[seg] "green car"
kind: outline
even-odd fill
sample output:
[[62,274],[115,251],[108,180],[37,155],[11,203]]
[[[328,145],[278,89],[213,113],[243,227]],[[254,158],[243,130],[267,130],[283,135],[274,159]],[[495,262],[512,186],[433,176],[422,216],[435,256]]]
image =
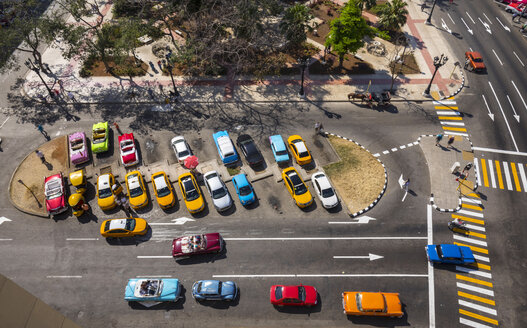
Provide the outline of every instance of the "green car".
[[100,122],[93,125],[92,130],[92,139],[91,148],[93,153],[99,153],[108,151],[109,137],[109,131],[108,122]]

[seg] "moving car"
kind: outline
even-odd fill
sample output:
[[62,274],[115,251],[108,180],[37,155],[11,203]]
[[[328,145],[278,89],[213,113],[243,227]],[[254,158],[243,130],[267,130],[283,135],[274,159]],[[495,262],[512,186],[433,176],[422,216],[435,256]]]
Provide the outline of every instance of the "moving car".
[[471,71],[479,72],[483,72],[487,69],[484,63],[481,54],[478,52],[470,51],[465,53],[465,68],[470,70]]
[[131,207],[136,210],[145,207],[148,203],[148,199],[144,182],[142,175],[139,171],[135,170],[136,171],[132,171],[125,175],[125,181]]
[[178,179],[178,183],[186,206],[188,210],[191,214],[197,213],[204,209],[205,204],[202,196],[201,191],[192,173],[185,173],[180,175]]
[[279,165],[285,163],[289,162],[289,154],[288,154],[286,146],[281,136],[282,135],[274,135],[269,137],[269,139],[271,147],[275,160]]
[[64,184],[62,173],[59,173],[45,178],[44,184],[45,196],[46,209],[49,215],[56,215],[61,213],[67,210],[65,193]]
[[219,155],[221,159],[224,164],[232,164],[238,161],[239,159],[238,155],[231,140],[227,131],[220,131],[213,134],[213,138],[217,148]]
[[172,247],[172,255],[176,260],[183,259],[187,258],[193,255],[209,253],[218,253],[222,251],[224,246],[224,242],[220,234],[221,233],[206,233],[208,234],[189,235],[177,238],[173,240]]
[[192,297],[198,301],[218,300],[223,301],[233,301],[237,297],[238,289],[237,285],[231,281],[227,281],[223,282],[218,280],[201,280],[195,282],[192,287]]
[[84,132],[76,132],[68,136],[69,145],[70,159],[72,164],[76,165],[84,163],[89,161],[89,156],[87,147],[86,136]]
[[125,289],[125,300],[131,302],[138,302],[144,306],[149,307],[164,302],[177,302],[181,297],[181,291],[182,289],[178,279],[170,278],[155,279],[149,278],[145,279],[133,278],[134,279],[129,279]]
[[242,205],[246,206],[255,202],[256,198],[253,187],[252,186],[247,179],[246,175],[244,173],[240,173],[232,177],[232,182],[236,192]]
[[171,207],[175,205],[176,199],[172,186],[165,172],[161,171],[152,174],[151,178],[155,195],[159,205],[162,209],[166,209]]
[[309,307],[317,305],[317,292],[316,288],[312,286],[298,285],[291,286],[277,285],[273,285],[270,290],[270,300],[271,304],[278,306],[307,306]]
[[174,151],[179,163],[182,164],[186,158],[193,155],[193,154],[188,144],[183,136],[177,136],[171,139],[171,145]]
[[437,245],[427,245],[426,249],[428,260],[433,263],[458,264],[466,264],[475,263],[475,258],[472,251],[469,247],[464,246],[460,246],[453,244],[441,244]]
[[313,198],[307,186],[302,179],[294,167],[287,167],[282,172],[282,177],[287,189],[290,193],[298,207],[304,208],[312,204]]
[[398,293],[370,292],[344,292],[342,295],[342,301],[345,314],[349,315],[366,316],[374,316],[397,317],[399,318],[403,316],[402,305]]
[[311,155],[303,139],[298,135],[293,135],[288,138],[288,144],[294,157],[296,161],[299,165],[303,165],[311,163],[312,159]]
[[93,124],[92,129],[92,141],[91,148],[93,153],[100,153],[108,151],[109,147],[109,131],[108,122],[101,122]]
[[134,138],[133,133],[129,133],[127,134],[123,134],[118,137],[120,152],[121,162],[125,168],[127,167],[135,165],[139,163],[139,160]]
[[231,198],[227,188],[224,183],[221,179],[219,174],[215,171],[209,171],[203,175],[204,182],[207,189],[212,199],[215,208],[219,211],[224,211],[228,209],[232,206],[233,202]]
[[250,166],[255,166],[259,165],[263,163],[263,157],[251,136],[246,134],[242,134],[237,138],[236,143],[239,148],[246,159]]
[[117,204],[115,200],[115,196],[112,190],[112,186],[116,183],[114,176],[110,173],[106,173],[98,176],[97,181],[97,202],[100,208],[104,211],[110,210],[114,208]]
[[312,181],[313,187],[324,208],[333,208],[339,204],[339,200],[338,199],[335,191],[333,187],[330,182],[329,178],[322,172],[317,172],[312,175]]
[[148,225],[145,219],[139,218],[123,218],[121,219],[111,219],[103,221],[100,228],[100,232],[103,237],[109,238],[113,238],[132,237],[140,235],[145,235],[148,230]]

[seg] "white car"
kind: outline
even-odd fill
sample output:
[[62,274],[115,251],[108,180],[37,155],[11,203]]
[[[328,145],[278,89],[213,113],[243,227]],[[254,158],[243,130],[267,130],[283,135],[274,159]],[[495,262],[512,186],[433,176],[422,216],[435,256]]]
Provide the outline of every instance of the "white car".
[[189,146],[183,136],[177,136],[171,139],[171,141],[172,148],[173,148],[179,163],[183,163],[184,160],[188,157],[193,155],[193,154]]
[[327,209],[336,207],[339,203],[336,193],[327,176],[322,172],[317,172],[312,175],[311,181],[314,187],[315,192],[322,203],[323,207]]
[[215,171],[209,171],[203,175],[204,180],[206,188],[211,196],[214,206],[218,211],[224,211],[228,209],[232,206],[233,202],[231,197],[224,183],[221,179],[219,174]]

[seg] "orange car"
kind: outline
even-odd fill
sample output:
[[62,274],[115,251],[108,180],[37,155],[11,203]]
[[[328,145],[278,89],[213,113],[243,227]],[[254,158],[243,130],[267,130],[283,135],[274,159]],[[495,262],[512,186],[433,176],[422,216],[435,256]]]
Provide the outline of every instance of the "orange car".
[[483,61],[481,54],[478,52],[466,52],[465,55],[465,68],[475,72],[483,72],[487,69]]
[[344,313],[348,315],[354,315],[363,316],[361,315],[371,316],[402,317],[403,315],[401,302],[398,293],[368,292],[346,292],[342,293]]

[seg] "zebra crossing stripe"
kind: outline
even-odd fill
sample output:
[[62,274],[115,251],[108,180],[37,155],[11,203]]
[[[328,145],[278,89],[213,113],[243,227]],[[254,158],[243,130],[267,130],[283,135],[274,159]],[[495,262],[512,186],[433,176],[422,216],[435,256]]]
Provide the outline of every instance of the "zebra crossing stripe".
[[502,177],[500,165],[498,160],[495,160],[497,176],[498,178],[498,182],[500,189],[504,189]]
[[487,257],[482,256],[474,254],[473,253],[474,258],[478,261],[490,262],[490,259]]
[[462,300],[458,300],[459,305],[477,310],[483,312],[496,316],[497,315],[497,311],[493,309],[483,306],[479,305],[469,302]]
[[456,105],[456,101],[452,100],[443,100],[441,101],[433,101],[433,104],[436,105]]
[[483,182],[485,187],[489,187],[489,183],[487,173],[486,163],[484,159],[481,160],[481,165],[483,177]]
[[469,265],[472,267],[474,267],[478,269],[486,270],[491,271],[491,267],[488,265],[482,264],[477,262]]
[[461,246],[465,246],[470,248],[473,252],[477,252],[485,254],[488,254],[488,250],[484,248],[480,248],[475,246],[465,244],[456,242],[453,243],[456,245]]
[[456,218],[461,219],[461,220],[470,222],[478,224],[483,225],[485,224],[483,220],[480,220],[463,216],[455,214],[452,214],[452,218],[454,219]]
[[470,236],[476,237],[484,239],[486,239],[486,235],[484,234],[478,233],[471,231],[469,231],[468,234]]
[[456,106],[435,106],[435,109],[438,110],[457,110],[460,109]]
[[494,292],[491,290],[470,285],[462,283],[457,282],[456,284],[458,288],[461,288],[473,291],[474,292],[478,292],[478,293],[494,297]]
[[457,240],[473,244],[481,246],[488,247],[487,244],[487,242],[471,238],[469,238],[457,235],[453,235],[453,238]]
[[479,231],[484,232],[487,230],[483,227],[477,226],[469,224],[466,224],[466,227],[472,230],[476,230]]
[[462,203],[462,208],[470,209],[478,211],[483,211],[482,207],[478,204],[479,205],[473,205]]
[[466,128],[451,127],[447,126],[442,126],[443,130],[448,131],[452,131],[467,132]]
[[496,188],[496,183],[495,178],[493,172],[493,165],[492,160],[489,159],[488,161],[489,169],[489,174],[491,179],[492,187],[495,188]]
[[472,216],[482,218],[484,217],[483,213],[474,212],[461,209],[456,213]]
[[439,111],[438,110],[437,115],[455,116],[460,116],[461,114],[459,112],[455,111]]
[[523,186],[524,186],[524,192],[527,192],[527,181],[526,176],[523,165],[522,163],[518,163],[518,165],[519,171]]
[[460,323],[465,325],[468,326],[475,328],[492,328],[492,326],[485,325],[471,320],[469,320],[465,318],[460,317]]
[[515,185],[516,189],[516,191],[521,192],[521,189],[519,181],[517,172],[515,163],[513,162],[511,162],[511,168]]
[[458,292],[458,296],[463,297],[477,301],[487,304],[495,306],[495,301],[485,298],[474,295],[467,293],[459,291]]
[[498,325],[498,321],[493,319],[488,318],[484,316],[474,313],[461,309],[459,309],[459,313],[465,315],[493,324],[497,326]]
[[461,121],[462,119],[462,117],[450,116],[438,116],[438,119],[441,120],[446,120]]
[[474,275],[480,276],[488,279],[492,279],[492,274],[490,273],[471,268],[456,266],[456,270]]
[[483,203],[479,200],[475,199],[466,197],[462,197],[461,200],[464,202],[470,203],[477,204],[481,205]]
[[493,286],[494,285],[490,282],[485,281],[458,274],[456,274],[456,279],[457,279],[474,283],[486,286],[492,288]]
[[[480,184],[481,184],[480,170],[479,168],[478,159],[476,158],[474,158],[474,167],[477,180],[475,181]],[[468,199],[467,197],[466,199]]]
[[460,126],[464,126],[466,125],[462,122],[455,122],[441,121],[439,122],[443,125]]
[[508,167],[508,162],[503,161],[504,168],[503,166],[504,170],[504,171],[507,184],[508,190],[512,191],[513,190],[512,185],[512,183]]
[[468,133],[457,132],[451,131],[445,131],[445,134],[449,135],[453,135],[462,136],[468,137]]

